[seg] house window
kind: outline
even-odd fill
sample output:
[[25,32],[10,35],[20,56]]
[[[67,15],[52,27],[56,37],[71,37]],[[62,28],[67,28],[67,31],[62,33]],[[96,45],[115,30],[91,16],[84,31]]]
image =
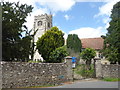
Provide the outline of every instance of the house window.
[[38,21],[37,25],[40,26],[42,25],[42,21]]
[[103,58],[103,56],[100,52],[99,54],[99,58]]

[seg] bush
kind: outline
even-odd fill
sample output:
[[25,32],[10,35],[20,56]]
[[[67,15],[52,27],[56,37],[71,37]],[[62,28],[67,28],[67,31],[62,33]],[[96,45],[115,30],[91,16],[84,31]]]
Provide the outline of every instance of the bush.
[[63,61],[64,57],[66,57],[68,54],[66,50],[66,47],[64,46],[62,47],[60,47],[55,50],[54,51],[50,53],[50,57],[49,62],[54,63],[61,63]]
[[86,69],[89,70],[91,69],[90,64],[91,66],[91,61],[96,55],[96,53],[94,49],[90,48],[86,48],[83,52],[82,50],[82,53],[80,53],[81,58],[84,60],[85,60],[87,68],[86,66]]
[[84,64],[80,65],[78,65],[75,70],[76,74],[78,74],[82,76],[82,77],[91,78],[93,77],[94,73],[94,69],[92,63],[91,65],[91,69],[90,70],[86,70],[86,65]]
[[38,39],[37,44],[36,42],[37,46],[36,45],[37,48],[40,55],[41,53],[41,55],[46,63],[47,63],[51,62],[49,61],[50,53],[54,51],[56,48],[61,47],[64,45],[64,36],[63,38],[64,33],[56,27],[52,27],[51,29],[45,32],[45,34],[44,34],[39,38]]

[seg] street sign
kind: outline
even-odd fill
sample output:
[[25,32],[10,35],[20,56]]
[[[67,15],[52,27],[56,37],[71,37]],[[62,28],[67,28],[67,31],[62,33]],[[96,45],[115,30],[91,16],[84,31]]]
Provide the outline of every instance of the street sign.
[[77,61],[73,59],[72,62],[73,63],[75,63]]
[[72,57],[72,63],[75,63],[76,61],[76,57]]
[[76,58],[77,57],[73,57],[71,58],[75,60]]
[[72,68],[75,68],[75,63],[73,63],[72,66]]

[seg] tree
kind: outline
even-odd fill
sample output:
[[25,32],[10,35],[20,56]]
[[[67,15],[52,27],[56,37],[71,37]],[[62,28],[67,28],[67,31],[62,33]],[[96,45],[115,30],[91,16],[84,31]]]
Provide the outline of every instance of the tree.
[[90,48],[87,48],[83,51],[82,51],[80,55],[83,60],[85,60],[87,66],[87,70],[91,70],[90,69],[91,60],[96,56],[96,53],[94,49]]
[[[28,33],[28,29],[27,28],[24,24],[26,22],[26,18],[30,12],[32,12],[33,7],[31,5],[29,6],[26,4],[21,4],[20,6],[19,2],[15,3],[5,2],[3,2],[1,3],[2,7],[2,59],[6,61],[20,61],[20,60],[24,61],[28,59],[29,59],[30,49],[30,45],[31,37]],[[22,36],[23,32],[26,33],[26,36]]]
[[81,41],[78,36],[79,35],[73,34],[69,34],[67,40],[67,48],[70,48],[76,52],[81,52],[82,44],[81,46]]
[[41,54],[41,55],[45,61],[45,62],[49,62],[50,53],[54,51],[55,49],[64,45],[64,41],[63,34],[64,36],[63,32],[56,27],[52,27],[50,30],[46,31],[46,33],[41,36],[38,40],[36,44],[36,46],[38,50],[39,54]]
[[77,62],[78,63],[79,58],[80,60],[80,56],[79,53],[81,52],[82,44],[81,46],[81,41],[78,36],[79,35],[73,34],[69,34],[67,40],[67,50],[70,56],[73,56],[77,58],[78,59]]
[[63,61],[64,57],[66,57],[68,54],[65,46],[61,46],[63,47],[56,48],[53,52],[50,53],[50,57],[49,62],[56,63],[61,63]]
[[112,10],[111,19],[110,24],[109,22],[110,25],[107,29],[108,31],[105,37],[103,38],[105,38],[104,43],[105,43],[104,46],[105,44],[104,51],[105,52],[103,52],[106,57],[111,63],[116,63],[117,61],[120,65],[120,1],[114,5]]

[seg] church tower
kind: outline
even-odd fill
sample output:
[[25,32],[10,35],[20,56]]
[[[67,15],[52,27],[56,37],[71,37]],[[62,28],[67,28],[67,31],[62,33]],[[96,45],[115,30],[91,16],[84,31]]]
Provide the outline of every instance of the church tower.
[[[33,28],[34,31],[38,30],[36,33],[35,37],[34,38],[34,42],[36,43],[39,37],[40,37],[48,30],[52,27],[52,15],[42,14],[41,15],[35,16],[34,19],[34,30]],[[38,53],[37,49],[34,55],[34,60],[39,60],[41,57],[42,56]],[[36,47],[35,48],[36,50]]]

